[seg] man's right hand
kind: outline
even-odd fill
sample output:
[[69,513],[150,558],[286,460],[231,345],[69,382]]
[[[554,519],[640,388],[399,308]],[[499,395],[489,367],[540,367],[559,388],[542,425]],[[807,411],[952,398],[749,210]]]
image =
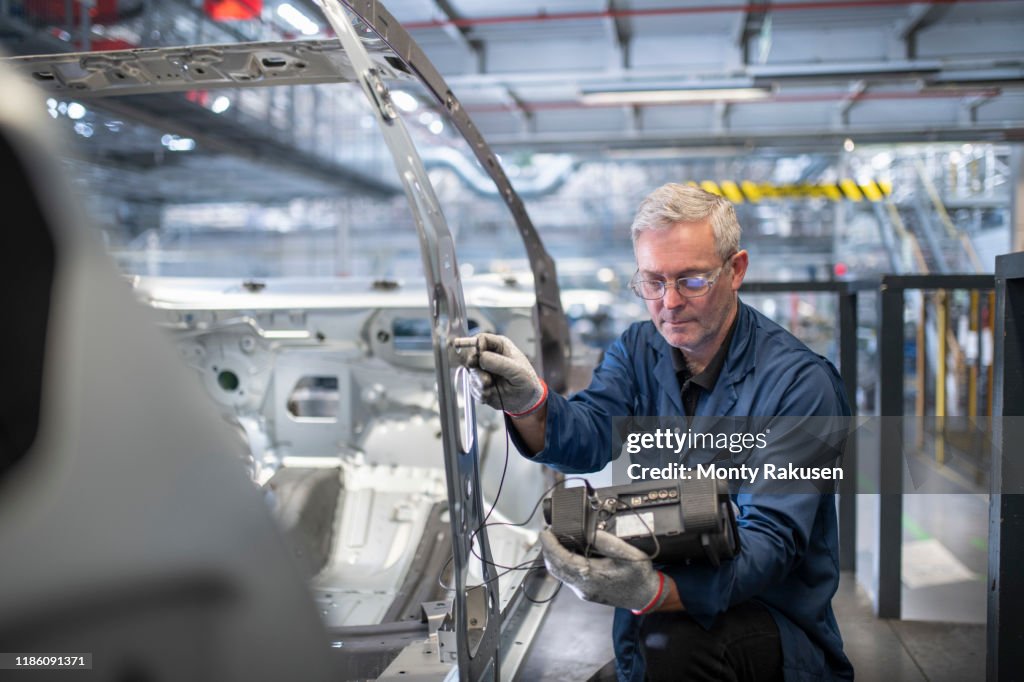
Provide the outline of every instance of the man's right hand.
[[471,370],[471,389],[476,399],[498,410],[502,410],[514,418],[523,417],[533,413],[543,406],[547,398],[547,386],[538,376],[527,358],[507,337],[488,333],[480,333],[472,337],[462,337],[454,339],[454,346],[460,353],[464,365]]

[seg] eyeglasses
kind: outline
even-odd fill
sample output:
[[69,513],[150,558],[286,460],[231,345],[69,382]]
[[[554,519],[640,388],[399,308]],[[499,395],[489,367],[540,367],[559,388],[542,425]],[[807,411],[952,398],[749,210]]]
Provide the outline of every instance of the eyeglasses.
[[[697,298],[706,295],[711,289],[732,257],[731,255],[718,269],[707,273],[682,277],[675,280],[674,287],[677,293],[683,298]],[[667,282],[660,280],[645,280],[639,279],[639,270],[630,283],[630,287],[638,297],[648,300],[657,300],[663,298],[667,289]]]

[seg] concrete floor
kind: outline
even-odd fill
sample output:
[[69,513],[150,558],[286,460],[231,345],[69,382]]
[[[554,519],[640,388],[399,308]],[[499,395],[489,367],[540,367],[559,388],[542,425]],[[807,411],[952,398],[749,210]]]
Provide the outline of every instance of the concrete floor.
[[[974,624],[879,620],[873,615],[868,595],[854,582],[852,574],[844,573],[833,604],[845,643],[845,650],[853,663],[858,680],[893,682],[968,682],[985,679],[985,625]],[[611,658],[611,609],[581,601],[570,590],[561,590],[518,679],[541,682],[571,682],[585,680]]]

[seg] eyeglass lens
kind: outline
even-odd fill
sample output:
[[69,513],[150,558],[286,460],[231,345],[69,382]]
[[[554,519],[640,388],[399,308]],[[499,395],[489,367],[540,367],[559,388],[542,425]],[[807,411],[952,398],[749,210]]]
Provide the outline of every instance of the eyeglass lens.
[[[679,278],[675,283],[677,289],[681,294],[686,295],[702,294],[709,287],[709,279],[702,277],[688,277],[684,278]],[[666,291],[666,283],[658,280],[645,280],[637,282],[638,288],[638,293],[645,298],[655,299],[663,297]]]

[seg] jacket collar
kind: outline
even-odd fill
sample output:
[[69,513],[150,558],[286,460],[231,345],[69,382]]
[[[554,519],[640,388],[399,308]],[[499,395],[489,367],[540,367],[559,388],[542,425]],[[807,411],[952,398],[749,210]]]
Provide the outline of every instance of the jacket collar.
[[720,380],[728,377],[727,381],[734,384],[740,381],[754,368],[756,353],[756,330],[758,326],[757,313],[738,299],[738,318],[730,349]]

